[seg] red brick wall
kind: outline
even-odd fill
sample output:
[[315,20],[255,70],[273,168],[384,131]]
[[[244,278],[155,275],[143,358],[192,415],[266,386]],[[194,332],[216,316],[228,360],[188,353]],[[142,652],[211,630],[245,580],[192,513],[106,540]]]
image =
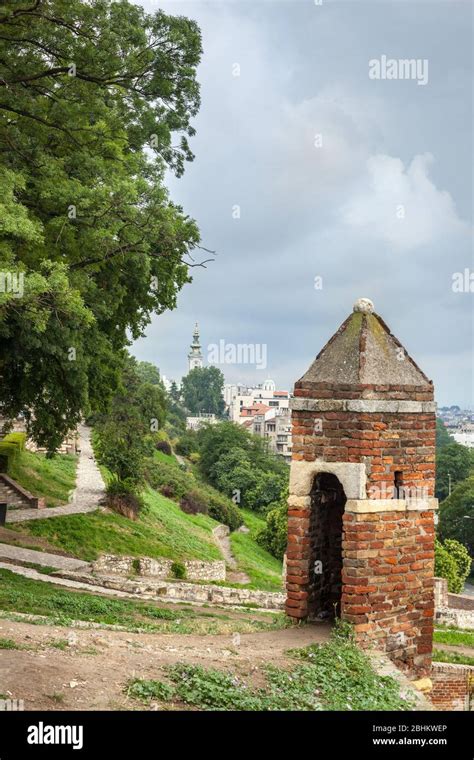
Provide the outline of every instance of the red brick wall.
[[432,511],[424,512],[414,511],[406,514],[398,512],[380,512],[372,514],[344,514],[342,616],[353,624],[361,645],[368,645],[374,642],[390,654],[391,658],[413,669],[428,670],[431,658],[434,611],[433,579],[434,557],[434,524]]
[[[322,459],[329,462],[366,462],[368,476],[367,491],[368,498],[391,498],[387,491],[392,487],[396,470],[403,472],[403,485],[412,494],[416,492],[429,496],[434,496],[435,466],[435,439],[436,421],[434,413],[364,413],[340,411],[292,411],[292,457],[295,461]],[[370,399],[391,400],[394,394],[403,395],[405,400],[432,400],[432,394],[415,392],[407,399],[406,394],[392,389],[401,386],[373,386],[377,392],[366,389],[365,393],[371,393]],[[324,390],[295,388],[295,396],[319,398],[323,392],[332,398],[361,398],[352,392],[340,390],[349,386],[335,385]],[[390,389],[384,392],[381,388]]]
[[430,698],[433,704],[438,710],[450,711],[457,711],[468,710],[470,707],[470,699],[471,683],[474,683],[474,668],[466,666],[441,663],[434,663],[431,676],[433,684],[433,688],[430,694]]

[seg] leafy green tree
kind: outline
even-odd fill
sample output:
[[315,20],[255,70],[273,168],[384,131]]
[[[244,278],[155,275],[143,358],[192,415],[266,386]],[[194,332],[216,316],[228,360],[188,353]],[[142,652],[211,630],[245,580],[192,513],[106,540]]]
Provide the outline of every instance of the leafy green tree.
[[472,460],[470,450],[466,447],[455,442],[447,444],[443,447],[437,456],[436,465],[436,496],[441,500],[447,497],[449,493],[449,478],[451,478],[451,487],[466,479],[472,470]]
[[137,371],[136,362],[132,357],[128,357],[123,368],[120,391],[114,396],[109,412],[96,425],[98,437],[97,450],[99,461],[110,469],[119,481],[126,481],[137,486],[142,482],[146,457],[153,452],[153,439],[151,433],[163,425],[166,413],[166,402],[164,392],[160,386],[143,383]]
[[436,420],[436,449],[438,453],[445,446],[449,444],[454,442],[454,438],[450,435],[445,426],[441,418],[437,417]]
[[448,590],[452,593],[458,594],[462,593],[465,581],[469,574],[471,566],[471,559],[467,550],[464,546],[454,539],[448,539],[443,544],[438,540],[435,541],[435,576],[445,578],[448,582]]
[[246,428],[229,421],[225,421],[219,424],[202,426],[198,432],[199,452],[201,456],[200,463],[200,468],[202,472],[209,480],[215,484],[214,466],[223,455],[234,449],[242,449],[256,466],[262,463],[266,455],[265,447],[261,439],[250,435]]
[[115,392],[121,373],[121,350],[142,334],[152,315],[175,307],[178,292],[189,280],[190,252],[200,244],[197,226],[169,197],[163,180],[167,170],[181,176],[186,161],[193,159],[187,139],[195,132],[190,122],[199,109],[199,89],[195,73],[201,57],[201,36],[195,21],[158,12],[151,14],[125,0],[3,0],[0,10],[0,247],[0,271],[8,284],[0,288],[0,401],[3,415],[12,419],[24,411],[35,439],[53,451],[67,430],[85,413],[103,410]]
[[460,593],[462,589],[462,584],[458,576],[458,572],[457,563],[440,541],[436,540],[435,543],[435,566],[434,570],[436,578],[437,577],[445,578],[448,583],[448,590],[452,593]]
[[221,371],[216,367],[212,366],[203,368],[196,367],[189,372],[182,380],[182,394],[184,405],[192,415],[198,415],[202,413],[214,414],[218,416],[222,415],[225,407],[225,403],[222,395],[224,383],[224,377]]
[[462,582],[463,586],[470,573],[472,564],[472,560],[466,547],[458,541],[454,539],[446,539],[444,542],[444,547],[455,560],[457,567],[458,575]]
[[136,370],[139,377],[143,383],[147,383],[152,385],[163,386],[162,381],[160,375],[159,369],[153,364],[149,362],[143,361],[137,361],[136,366]]
[[464,545],[468,550],[471,557],[474,557],[474,476],[470,476],[455,487],[451,495],[441,503],[439,511],[439,520],[438,531],[440,538],[444,541],[447,539],[455,539]]
[[251,462],[245,450],[240,448],[234,448],[221,456],[211,469],[212,482],[214,482],[219,490],[226,495],[234,499],[240,506],[248,508],[253,508],[253,503],[251,500],[250,495],[256,488],[258,481],[258,472]]
[[177,385],[177,383],[173,380],[171,383],[170,389],[169,391],[169,395],[173,402],[178,403],[180,402],[181,398],[181,394],[180,390]]

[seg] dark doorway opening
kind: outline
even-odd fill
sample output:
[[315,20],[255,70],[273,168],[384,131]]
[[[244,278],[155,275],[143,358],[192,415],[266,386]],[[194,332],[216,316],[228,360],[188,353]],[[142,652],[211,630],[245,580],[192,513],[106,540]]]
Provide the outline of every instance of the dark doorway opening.
[[340,615],[342,587],[342,558],[343,516],[346,497],[342,485],[336,476],[328,473],[319,473],[315,478],[311,493],[310,552],[309,585],[308,611],[310,619],[333,619]]

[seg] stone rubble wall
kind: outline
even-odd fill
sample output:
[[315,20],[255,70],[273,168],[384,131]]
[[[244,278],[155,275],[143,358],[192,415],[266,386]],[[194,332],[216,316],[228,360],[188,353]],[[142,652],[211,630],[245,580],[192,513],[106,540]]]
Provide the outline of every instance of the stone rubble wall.
[[435,610],[435,621],[442,624],[454,626],[463,629],[467,629],[474,628],[474,598],[466,595],[461,595],[448,593],[448,587],[447,580],[443,578],[434,578]]
[[171,581],[159,580],[155,577],[146,579],[137,576],[133,578],[120,577],[117,573],[109,575],[95,575],[88,573],[61,572],[61,577],[68,578],[94,585],[100,585],[106,588],[122,591],[146,598],[163,600],[173,602],[185,602],[201,604],[213,604],[221,606],[251,606],[257,608],[271,610],[283,610],[286,596],[283,592],[271,592],[214,585],[196,584],[180,581]]
[[[136,575],[146,577],[166,579],[172,577],[173,560],[162,558],[158,559],[146,557],[133,557],[104,554],[98,560],[93,563],[93,572],[105,574],[111,573],[125,576]],[[221,581],[226,580],[226,566],[223,560],[212,561],[186,560],[182,563],[185,568],[187,580]]]

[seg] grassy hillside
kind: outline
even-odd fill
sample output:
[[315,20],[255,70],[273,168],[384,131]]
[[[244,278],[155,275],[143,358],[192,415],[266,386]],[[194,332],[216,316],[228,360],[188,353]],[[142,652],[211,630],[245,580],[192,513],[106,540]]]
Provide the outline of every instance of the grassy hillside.
[[211,531],[218,523],[204,515],[189,515],[184,513],[176,503],[149,488],[145,495],[146,508],[135,522],[117,514],[97,512],[37,520],[12,526],[23,534],[44,537],[52,544],[86,561],[96,560],[101,553],[136,556],[165,557],[178,561],[185,559],[213,560],[222,558],[219,550],[213,541]]
[[35,496],[45,498],[45,502],[48,507],[57,506],[68,502],[69,494],[75,487],[77,456],[57,454],[53,459],[47,459],[45,455],[24,450],[20,453],[16,459],[10,462],[8,474],[21,485]]
[[265,520],[251,511],[242,509],[241,511],[245,524],[249,529],[250,533],[232,533],[230,537],[232,551],[239,565],[239,569],[247,573],[251,580],[251,585],[257,588],[275,591],[282,590],[282,563],[257,544],[255,540],[257,534],[265,525]]

